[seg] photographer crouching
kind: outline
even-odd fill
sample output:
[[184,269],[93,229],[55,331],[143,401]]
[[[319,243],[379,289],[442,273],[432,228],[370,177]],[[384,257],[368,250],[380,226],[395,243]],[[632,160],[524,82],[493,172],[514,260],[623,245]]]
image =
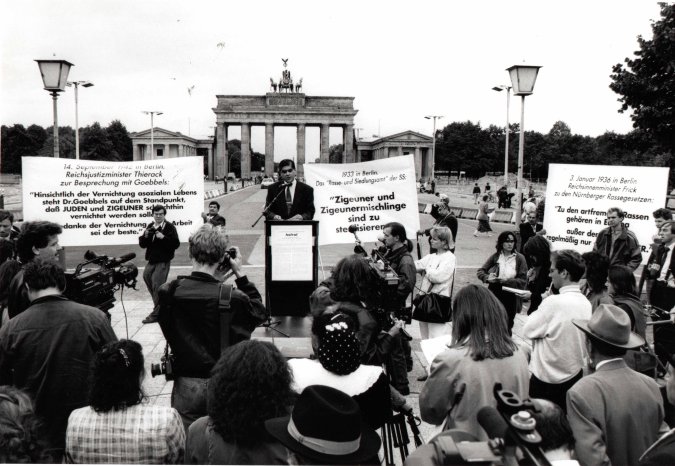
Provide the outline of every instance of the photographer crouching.
[[[167,354],[166,374],[168,379],[173,375],[172,405],[180,414],[187,432],[188,426],[198,418],[207,414],[206,406],[207,390],[211,370],[220,357],[221,351],[241,341],[248,340],[256,326],[265,320],[266,312],[261,296],[257,289],[240,270],[241,257],[237,248],[229,248],[229,241],[224,229],[206,223],[189,238],[189,253],[193,267],[191,275],[183,276],[165,284],[159,289],[159,324],[174,355]],[[236,288],[221,282],[231,275],[235,276]]]

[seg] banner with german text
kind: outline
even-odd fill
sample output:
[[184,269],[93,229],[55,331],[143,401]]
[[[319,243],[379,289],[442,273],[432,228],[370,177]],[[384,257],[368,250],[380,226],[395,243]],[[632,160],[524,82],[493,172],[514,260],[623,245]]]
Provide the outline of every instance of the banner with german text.
[[601,230],[607,227],[606,218],[608,207],[620,207],[625,213],[624,223],[637,237],[643,251],[643,260],[647,259],[652,238],[657,233],[652,216],[652,211],[665,206],[669,168],[654,167],[556,164],[550,164],[546,195],[544,226],[547,238],[551,241],[553,249],[571,249],[581,252],[592,250],[596,237]]
[[59,223],[64,230],[58,241],[64,246],[73,246],[137,244],[139,236],[152,219],[151,207],[156,204],[163,204],[167,210],[166,218],[176,226],[181,241],[186,242],[191,231],[203,223],[200,215],[204,207],[203,157],[185,157],[135,162],[110,162],[51,158],[47,157],[22,157],[23,186],[23,212],[25,221],[44,220]]
[[419,226],[418,203],[413,155],[407,155],[359,163],[337,164],[304,164],[304,170],[307,183],[314,188],[315,220],[319,220],[319,244],[334,244],[354,242],[355,238],[349,231],[349,225],[355,225],[360,241],[376,241],[385,224],[391,222],[398,222],[404,225],[409,239],[414,239]]

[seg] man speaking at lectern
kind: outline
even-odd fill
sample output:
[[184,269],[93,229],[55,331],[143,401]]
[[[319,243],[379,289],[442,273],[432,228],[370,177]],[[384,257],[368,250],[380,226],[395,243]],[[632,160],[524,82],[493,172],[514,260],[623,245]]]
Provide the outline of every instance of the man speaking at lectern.
[[271,185],[268,190],[266,201],[266,206],[269,206],[266,215],[267,220],[311,220],[315,214],[313,188],[304,183],[296,180],[296,169],[294,161],[290,159],[284,159],[279,164],[279,181]]

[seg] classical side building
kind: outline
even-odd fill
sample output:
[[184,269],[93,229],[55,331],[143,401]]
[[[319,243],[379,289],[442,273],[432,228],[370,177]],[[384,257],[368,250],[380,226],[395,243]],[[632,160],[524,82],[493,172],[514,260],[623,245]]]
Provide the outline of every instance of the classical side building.
[[356,144],[356,162],[382,159],[397,156],[407,155],[411,154],[414,155],[416,178],[430,178],[433,169],[432,164],[432,154],[433,138],[413,131],[408,130],[403,132],[369,141],[365,140],[358,140]]
[[170,131],[156,126],[153,131],[153,149],[151,154],[151,129],[130,133],[133,149],[133,161],[139,161],[191,156],[202,156],[205,158],[204,165],[206,175],[212,178],[213,154],[213,139],[196,139],[178,132]]

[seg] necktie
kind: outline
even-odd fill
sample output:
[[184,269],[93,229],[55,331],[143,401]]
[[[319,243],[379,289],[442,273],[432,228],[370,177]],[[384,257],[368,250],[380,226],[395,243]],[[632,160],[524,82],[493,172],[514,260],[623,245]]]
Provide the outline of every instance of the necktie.
[[288,214],[290,215],[291,210],[293,202],[292,199],[290,190],[290,186],[289,186],[287,187],[286,188],[285,197],[286,201]]
[[665,280],[668,281],[670,274],[670,265],[667,261],[668,254],[670,249],[669,247],[664,247],[663,256],[661,259],[662,271],[664,267],[665,268],[667,269],[665,277]]

